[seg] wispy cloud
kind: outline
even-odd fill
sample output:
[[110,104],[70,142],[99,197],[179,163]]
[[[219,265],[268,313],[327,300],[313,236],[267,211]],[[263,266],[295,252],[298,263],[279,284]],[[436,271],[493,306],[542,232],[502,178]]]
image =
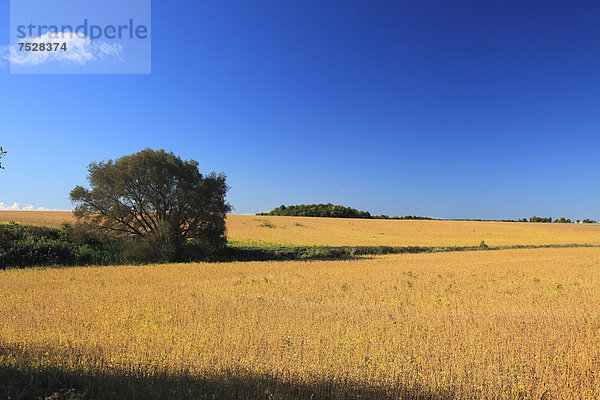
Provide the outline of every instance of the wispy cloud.
[[123,61],[121,56],[123,48],[119,43],[110,44],[103,41],[93,41],[83,35],[71,33],[48,33],[41,36],[23,39],[23,42],[40,44],[57,43],[60,45],[66,43],[67,50],[47,51],[20,51],[20,45],[0,46],[0,61],[13,63],[13,65],[26,66],[34,66],[42,64],[56,62],[64,64],[79,65],[79,66],[94,62],[101,62],[108,59]]
[[64,210],[52,209],[45,207],[36,207],[33,205],[23,205],[23,206],[19,203],[15,202],[10,205],[3,202],[0,202],[0,211],[62,211]]

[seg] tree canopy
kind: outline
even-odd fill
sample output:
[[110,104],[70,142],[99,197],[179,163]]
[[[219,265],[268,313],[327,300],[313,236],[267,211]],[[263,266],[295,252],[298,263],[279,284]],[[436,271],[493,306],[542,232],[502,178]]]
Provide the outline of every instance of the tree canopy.
[[198,169],[198,162],[191,160],[185,161],[171,153],[161,150],[144,149],[146,150],[114,160],[91,163],[88,168],[88,179],[91,190],[77,185],[70,194],[72,202],[76,205],[74,212],[79,221],[99,228],[113,235],[152,242],[152,246],[166,246],[170,248],[168,259],[175,260],[188,240],[200,240],[209,247],[221,247],[225,245],[225,217],[232,207],[224,200],[228,188],[225,175],[213,173],[203,176]]
[[550,223],[553,221],[552,217],[542,217],[532,216],[531,218],[530,216],[529,222],[537,222],[546,223]]

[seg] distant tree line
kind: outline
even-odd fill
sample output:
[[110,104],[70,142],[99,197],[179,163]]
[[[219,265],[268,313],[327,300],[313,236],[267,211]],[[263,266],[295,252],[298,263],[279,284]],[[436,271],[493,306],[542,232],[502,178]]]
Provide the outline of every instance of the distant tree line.
[[368,219],[373,218],[369,212],[362,211],[352,208],[339,205],[334,205],[329,203],[327,204],[293,205],[289,206],[282,205],[267,213],[262,213],[258,215],[289,216],[320,217],[339,218],[361,218]]
[[[549,223],[573,223],[573,220],[563,217],[556,219],[551,218],[553,217],[543,217],[533,216],[528,219],[524,218],[516,220],[512,219],[451,219],[457,221],[468,221],[491,222],[526,222]],[[578,223],[597,223],[596,220],[587,219],[579,220],[579,219],[574,222]]]
[[[573,223],[573,221],[570,219],[563,217],[558,218],[553,220],[553,218],[551,217],[543,217],[531,216],[528,221],[525,217],[520,221],[523,222],[527,222],[550,223]],[[578,223],[597,223],[597,221],[595,220],[587,219],[579,220],[579,219],[574,222]]]
[[433,218],[425,217],[421,217],[412,215],[401,217],[391,217],[387,215],[371,215],[368,211],[363,211],[348,207],[328,203],[326,204],[293,205],[289,206],[282,205],[267,213],[260,213],[257,215],[286,216],[321,217],[336,218],[351,218],[374,219],[397,219],[430,220]]
[[[553,221],[552,217],[542,217],[532,216],[531,218],[530,216],[529,222],[547,223],[551,223]],[[522,222],[527,222],[524,218],[524,221]]]
[[527,219],[520,220],[508,219],[449,219],[447,220],[454,221],[466,221],[485,222],[528,222]]
[[[292,216],[315,217],[342,218],[381,219],[398,220],[433,220],[435,218],[412,215],[402,216],[376,215],[372,215],[367,211],[363,211],[348,207],[328,203],[326,204],[293,205],[289,206],[282,205],[269,212],[256,214],[267,216]],[[459,221],[483,221],[506,222],[527,222],[550,223],[573,223],[573,220],[563,217],[558,218],[533,216],[528,219],[524,218],[516,220],[510,219],[505,219],[501,220],[495,219],[456,219]],[[597,220],[586,219],[574,221],[577,223],[597,223]]]
[[374,218],[372,219],[381,219],[402,220],[433,220],[433,218],[429,217],[425,217],[413,215],[402,216],[398,217],[398,216],[391,217],[387,215],[377,215],[372,217]]

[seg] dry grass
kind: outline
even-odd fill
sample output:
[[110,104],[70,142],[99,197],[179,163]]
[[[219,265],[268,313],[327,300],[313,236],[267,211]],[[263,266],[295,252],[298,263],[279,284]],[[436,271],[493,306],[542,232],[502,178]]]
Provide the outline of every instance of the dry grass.
[[[472,246],[477,245],[483,240],[490,246],[572,244],[600,244],[600,224],[561,224],[449,221],[379,220],[343,219],[296,217],[277,217],[234,215],[229,215],[227,219],[228,239],[239,241],[256,241],[295,245],[362,246]],[[44,226],[57,227],[64,221],[74,222],[71,212],[20,212],[0,211],[0,221],[12,221]]]
[[230,215],[227,220],[228,236],[230,240],[249,241],[260,241],[299,245],[368,246],[474,246],[484,240],[486,244],[493,246],[566,244],[600,244],[600,224],[562,224],[448,221],[333,219],[325,218],[252,216]]
[[0,222],[13,221],[30,225],[52,227],[59,227],[64,222],[75,222],[72,212],[38,211],[0,211]]
[[171,265],[0,271],[0,298],[0,366],[14,370],[42,370],[50,367],[80,375],[118,374],[186,376],[203,381],[214,376],[224,385],[257,376],[271,376],[272,381],[249,381],[234,393],[244,398],[243,388],[252,386],[261,397],[346,398],[348,393],[365,398],[422,395],[426,398],[557,398],[566,399],[599,398],[600,390],[600,248],[567,248],[403,255],[351,261],[321,262],[284,262]]

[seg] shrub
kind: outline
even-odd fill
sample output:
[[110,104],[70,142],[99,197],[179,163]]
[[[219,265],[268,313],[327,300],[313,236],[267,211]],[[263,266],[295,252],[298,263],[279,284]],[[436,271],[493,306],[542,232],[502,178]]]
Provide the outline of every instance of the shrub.
[[12,223],[7,224],[0,224],[0,268],[42,266],[58,264],[65,265],[76,265],[107,264],[119,261],[119,252],[106,243],[98,244],[88,241],[72,241],[74,228],[67,224],[63,224],[60,229],[38,227]]

